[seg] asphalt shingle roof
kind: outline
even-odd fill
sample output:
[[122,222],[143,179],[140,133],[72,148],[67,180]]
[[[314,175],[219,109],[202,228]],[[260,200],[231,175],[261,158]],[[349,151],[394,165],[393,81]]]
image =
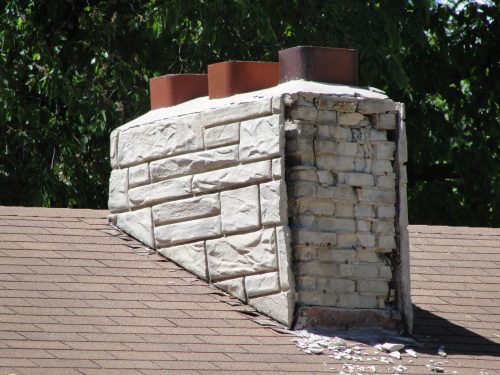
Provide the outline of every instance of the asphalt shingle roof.
[[[236,300],[202,281],[108,225],[107,211],[8,207],[0,207],[0,373],[27,374],[211,374],[339,373],[346,362],[323,355],[306,354],[296,348],[291,334],[271,326],[272,322]],[[440,362],[447,372],[455,370],[460,374],[500,373],[500,229],[410,226],[412,291],[416,315],[415,336],[423,346],[417,346],[418,358],[406,356],[387,365],[367,356],[362,365],[375,365],[378,373],[395,373],[394,366],[402,363],[410,374],[429,373],[426,364]],[[445,359],[436,355],[436,347],[444,345],[448,355]],[[371,355],[374,348],[362,341],[349,343],[359,345]]]

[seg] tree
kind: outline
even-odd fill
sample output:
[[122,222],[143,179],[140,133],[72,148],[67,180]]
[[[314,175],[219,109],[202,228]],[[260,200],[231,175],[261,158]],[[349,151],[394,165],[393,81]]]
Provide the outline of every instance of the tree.
[[499,204],[498,121],[498,89],[494,79],[498,69],[498,30],[497,9],[493,5],[462,1],[456,6],[437,4],[431,1],[405,2],[340,0],[336,1],[220,0],[180,1],[176,0],[120,1],[113,0],[88,2],[39,0],[35,1],[7,0],[1,4],[0,31],[0,123],[1,129],[0,204],[88,207],[105,207],[107,199],[109,132],[148,110],[148,78],[165,73],[204,72],[209,63],[232,59],[277,61],[277,50],[298,45],[318,45],[355,48],[359,50],[360,84],[380,87],[391,97],[407,104],[410,153],[409,172],[410,222],[479,225],[499,225],[500,217],[494,209]]

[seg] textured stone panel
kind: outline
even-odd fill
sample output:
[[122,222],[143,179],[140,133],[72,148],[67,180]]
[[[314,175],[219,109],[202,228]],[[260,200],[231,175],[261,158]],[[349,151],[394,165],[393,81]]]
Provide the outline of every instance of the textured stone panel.
[[145,208],[140,210],[121,213],[116,216],[116,226],[153,249],[155,246],[153,236],[153,229],[151,217],[151,208]]
[[293,322],[294,302],[293,293],[290,291],[280,293],[268,296],[259,297],[253,298],[248,301],[249,305],[253,306],[255,309],[285,325],[291,327]]
[[279,115],[274,115],[268,117],[255,119],[242,122],[240,126],[240,156],[241,160],[249,160],[280,155],[280,130]]
[[280,180],[262,184],[260,186],[260,195],[261,217],[263,225],[278,224],[284,224],[287,220],[286,204],[287,202],[286,189],[284,181]]
[[193,273],[202,279],[207,281],[206,257],[204,241],[159,249],[158,252],[164,256],[178,264],[187,270]]
[[179,221],[184,221],[220,214],[220,208],[219,193],[215,194],[211,194],[193,198],[164,203],[153,207],[153,217],[155,225],[162,225]]
[[278,253],[279,273],[280,284],[282,290],[286,290],[292,288],[293,284],[293,277],[291,265],[291,254],[290,235],[289,231],[287,227],[276,227],[276,236]]
[[134,207],[144,205],[148,205],[167,200],[186,196],[191,193],[191,186],[192,176],[186,176],[147,185],[146,185],[130,189],[128,195],[131,207]]
[[149,124],[132,127],[121,131],[118,140],[118,161],[121,166],[140,163],[153,159],[175,154],[199,150],[203,148],[202,130],[200,124],[194,121],[194,116],[190,115],[182,118],[165,120]]
[[129,181],[129,186],[132,187],[140,185],[148,182],[149,180],[149,167],[147,163],[143,164],[142,164],[135,166],[129,168],[129,177],[128,183]]
[[230,164],[235,164],[238,160],[238,145],[230,146],[177,156],[165,159],[154,161],[150,163],[151,177],[153,181],[181,175],[206,172],[208,170],[221,167]]
[[245,287],[248,298],[256,297],[256,296],[268,294],[279,291],[279,277],[277,272],[272,272],[263,274],[247,276],[245,278]]
[[116,129],[115,130],[111,132],[110,139],[110,163],[112,168],[115,169],[119,167],[117,156],[118,143],[119,131],[120,130]]
[[272,159],[272,175],[273,179],[281,179],[284,175],[284,163],[281,161],[283,160],[282,158]]
[[231,144],[239,142],[239,135],[240,131],[239,128],[240,124],[238,121],[237,123],[228,124],[210,128],[204,130],[204,143],[206,148],[211,148]]
[[259,272],[274,271],[277,269],[275,229],[266,229],[259,231],[241,235],[230,236],[213,240],[206,240],[209,270],[211,280],[218,280],[226,278],[236,277]]
[[238,231],[256,228],[260,226],[259,193],[259,189],[257,185],[247,187],[233,190],[224,191],[220,193],[221,207],[222,229],[224,233],[232,233]]
[[214,284],[216,286],[221,289],[225,291],[242,301],[246,302],[247,299],[245,294],[244,283],[244,277],[239,278],[231,279],[218,282]]
[[271,162],[267,160],[259,162],[237,166],[200,174],[194,176],[192,185],[193,193],[206,192],[228,188],[269,180],[271,179]]
[[128,169],[115,169],[111,171],[109,186],[109,193],[108,206],[111,212],[117,212],[127,210],[129,206],[127,194],[128,190]]
[[157,247],[169,246],[174,244],[193,241],[206,238],[211,238],[221,234],[220,216],[215,217],[211,217],[173,224],[157,227],[155,229],[155,235]]
[[227,105],[229,106],[214,109],[203,112],[198,115],[197,120],[206,127],[227,123],[232,123],[248,119],[270,115],[272,113],[271,104],[271,99],[264,99],[243,103],[239,103],[235,105]]

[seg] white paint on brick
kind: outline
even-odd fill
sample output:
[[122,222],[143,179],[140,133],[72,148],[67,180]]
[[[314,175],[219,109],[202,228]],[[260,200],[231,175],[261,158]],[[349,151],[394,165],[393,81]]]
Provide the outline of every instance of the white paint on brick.
[[158,249],[158,252],[204,280],[207,279],[206,259],[204,243],[203,241],[194,243]]
[[153,235],[153,227],[151,219],[151,209],[150,207],[130,212],[125,212],[117,215],[116,220],[116,225],[123,230],[149,247],[154,248],[155,246]]
[[280,291],[279,281],[279,277],[277,272],[268,273],[255,275],[245,276],[245,287],[248,298],[250,298],[258,296],[272,293]]
[[262,225],[279,224],[286,224],[287,220],[286,193],[286,188],[284,182],[280,180],[262,184],[260,186],[260,196],[261,218]]
[[128,195],[128,169],[115,169],[111,171],[109,186],[109,193],[108,206],[111,212],[117,212],[121,211],[128,210],[129,207],[127,193]]
[[172,224],[156,227],[154,231],[156,240],[157,247],[164,247],[180,243],[215,237],[221,235],[221,225],[219,216],[210,217]]
[[132,187],[136,186],[149,182],[149,167],[147,163],[146,163],[138,165],[129,168],[129,176],[128,178],[129,186]]
[[193,189],[193,193],[208,192],[218,190],[265,181],[271,179],[271,164],[269,160],[264,161],[227,168],[209,172],[202,173],[194,176],[192,184]]
[[181,221],[191,220],[209,216],[213,216],[220,213],[220,207],[219,194],[217,193],[181,200],[164,203],[159,205],[153,206],[153,218],[156,226]]
[[294,294],[290,291],[282,292],[282,293],[259,297],[249,299],[248,303],[257,310],[267,315],[271,316],[279,322],[290,328],[293,322],[294,302]]
[[245,303],[247,300],[245,293],[244,282],[244,277],[239,278],[231,279],[218,282],[214,283],[214,285],[223,290],[234,296]]
[[220,192],[222,228],[223,233],[231,233],[243,230],[255,229],[260,226],[259,192],[258,186],[254,185],[248,187]]
[[172,120],[167,120],[156,123],[129,128],[121,131],[118,140],[118,161],[121,166],[142,163],[149,160],[175,154],[197,151],[203,148],[202,130],[200,124],[194,121],[192,116],[186,116]]
[[280,115],[273,115],[268,117],[254,119],[241,122],[240,129],[240,145],[239,154],[241,160],[261,159],[267,157],[278,156],[280,153],[280,134],[281,128],[279,119]]
[[205,129],[204,130],[204,144],[206,148],[210,148],[223,146],[239,142],[239,135],[240,131],[239,129],[240,123],[238,122],[236,123],[228,124]]
[[165,159],[154,161],[150,163],[151,177],[153,181],[157,181],[163,179],[181,175],[206,172],[211,169],[219,168],[227,165],[234,164],[238,159],[238,145],[230,146],[177,156]]
[[281,227],[276,227],[276,238],[278,254],[279,272],[280,285],[282,290],[287,290],[293,287],[293,276],[292,271],[290,235],[289,231],[287,227],[279,226]]
[[137,187],[129,190],[128,196],[131,208],[144,205],[152,205],[159,202],[187,196],[191,193],[191,186],[192,176],[185,176],[147,185]]
[[217,280],[251,274],[259,272],[274,271],[277,269],[276,251],[276,241],[274,228],[239,235],[229,236],[222,238],[206,241],[210,276],[211,280]]

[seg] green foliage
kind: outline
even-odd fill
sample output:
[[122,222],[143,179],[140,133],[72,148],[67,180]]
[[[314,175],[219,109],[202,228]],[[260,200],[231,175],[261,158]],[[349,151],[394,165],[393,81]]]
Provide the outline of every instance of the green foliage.
[[94,1],[90,2],[41,0],[37,1],[7,0],[0,4],[0,204],[87,207],[106,207],[109,170],[109,134],[111,130],[148,110],[148,78],[165,73],[203,72],[210,63],[232,59],[276,61],[278,49],[301,45],[348,47],[359,49],[360,83],[385,89],[390,97],[406,103],[410,152],[409,172],[410,222],[500,226],[500,189],[498,85],[498,11],[496,7],[463,0],[454,6],[439,5],[432,1],[352,1],[205,0],[189,1],[167,0]]

